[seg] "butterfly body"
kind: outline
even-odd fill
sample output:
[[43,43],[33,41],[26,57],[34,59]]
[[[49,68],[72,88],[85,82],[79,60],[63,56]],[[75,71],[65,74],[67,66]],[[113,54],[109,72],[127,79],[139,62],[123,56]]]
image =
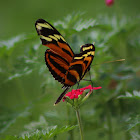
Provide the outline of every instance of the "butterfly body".
[[56,80],[62,84],[63,84],[63,88],[65,88],[64,92],[60,95],[55,104],[57,104],[63,97],[71,86],[75,85],[78,82],[80,82],[86,73],[89,71],[90,67],[91,64],[94,57],[95,52],[95,48],[93,44],[86,44],[81,46],[81,49],[79,54],[74,54],[74,53],[67,42],[65,40],[61,34],[50,24],[44,20],[42,19],[40,19],[36,21],[35,25],[38,35],[39,35],[43,45],[44,45],[50,48],[46,50],[45,55],[45,60],[46,64],[49,69],[49,70],[55,79]]

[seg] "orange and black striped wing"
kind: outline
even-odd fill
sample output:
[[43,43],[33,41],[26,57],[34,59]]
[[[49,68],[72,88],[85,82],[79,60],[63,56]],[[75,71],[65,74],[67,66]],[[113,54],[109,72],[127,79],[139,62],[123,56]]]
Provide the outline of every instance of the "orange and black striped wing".
[[64,84],[65,80],[64,78],[66,73],[67,72],[69,68],[69,64],[64,58],[52,51],[53,50],[48,49],[47,51],[46,49],[45,55],[45,59],[47,67],[48,65],[49,70],[55,79],[56,80],[57,80],[62,84]]
[[82,79],[86,73],[90,70],[90,66],[94,58],[95,52],[95,46],[92,44],[86,44],[84,45],[83,46],[83,51],[79,54],[75,55],[75,56],[72,63],[70,64],[75,65],[77,63],[81,64],[79,63],[81,63],[82,67],[82,70],[80,74],[79,72],[79,80],[83,80]]
[[94,56],[95,52],[95,48],[93,44],[87,44],[83,45],[85,48],[85,50],[78,54],[75,54],[75,55],[71,63],[70,64],[69,68],[65,76],[65,86],[70,86],[74,85],[81,80],[82,80],[82,79],[87,72],[88,71],[89,71],[91,63],[92,63]]
[[67,43],[61,34],[50,24],[44,20],[42,19],[38,19],[35,24],[36,29],[38,34],[39,35],[43,45],[47,46],[48,47],[56,53],[61,56],[69,63],[72,61],[74,54],[68,43]]

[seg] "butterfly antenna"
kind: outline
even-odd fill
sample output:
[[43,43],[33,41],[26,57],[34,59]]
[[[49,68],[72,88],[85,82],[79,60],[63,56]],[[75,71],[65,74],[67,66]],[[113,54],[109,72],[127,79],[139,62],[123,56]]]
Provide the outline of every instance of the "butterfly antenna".
[[54,106],[58,104],[62,99],[69,89],[71,87],[66,87],[66,88],[63,92],[58,98],[55,103]]
[[125,61],[125,59],[117,59],[119,60],[109,61],[98,64],[93,64],[92,66],[104,64],[109,63],[118,62]]

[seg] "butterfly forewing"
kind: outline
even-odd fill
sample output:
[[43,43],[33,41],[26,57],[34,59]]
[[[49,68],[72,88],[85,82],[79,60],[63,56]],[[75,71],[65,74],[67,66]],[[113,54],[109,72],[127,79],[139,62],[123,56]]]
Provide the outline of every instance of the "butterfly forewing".
[[42,19],[40,19],[36,21],[35,25],[38,35],[39,35],[43,45],[47,46],[48,47],[56,53],[64,57],[65,60],[69,63],[71,62],[74,55],[74,54],[68,43],[67,43],[61,34],[50,24],[44,20]]

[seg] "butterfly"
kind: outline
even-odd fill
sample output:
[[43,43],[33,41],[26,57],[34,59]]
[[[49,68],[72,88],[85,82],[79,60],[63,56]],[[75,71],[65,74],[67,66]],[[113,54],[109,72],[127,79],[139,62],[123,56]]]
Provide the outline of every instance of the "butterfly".
[[39,35],[43,45],[47,46],[49,49],[46,50],[45,55],[45,61],[48,68],[55,80],[56,80],[62,84],[64,89],[63,93],[59,96],[55,103],[55,105],[58,104],[67,92],[71,86],[75,85],[75,84],[80,82],[88,71],[90,70],[90,66],[93,60],[95,53],[95,46],[92,44],[86,44],[81,46],[79,54],[75,54],[69,45],[61,34],[50,24],[46,21],[42,19],[38,19],[35,24],[35,27],[38,34]]

